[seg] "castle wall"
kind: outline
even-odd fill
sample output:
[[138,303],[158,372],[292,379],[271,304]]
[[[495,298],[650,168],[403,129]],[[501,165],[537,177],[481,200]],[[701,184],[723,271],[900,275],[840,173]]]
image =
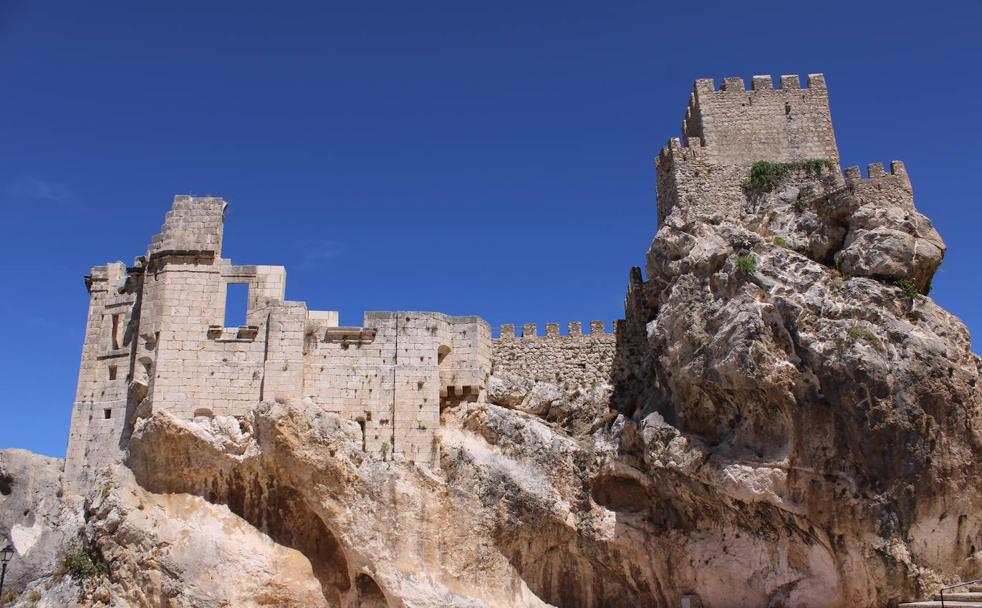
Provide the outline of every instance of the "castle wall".
[[657,177],[657,201],[659,226],[676,206],[684,206],[697,202],[704,207],[711,204],[719,208],[720,213],[741,212],[747,197],[741,187],[741,182],[749,176],[749,166],[720,164],[709,154],[709,150],[701,145],[699,138],[691,138],[689,147],[682,147],[679,139],[673,137],[656,159]]
[[780,77],[780,89],[774,87],[770,76],[753,76],[751,90],[746,90],[742,77],[726,78],[718,90],[713,79],[701,79],[696,81],[682,129],[683,139],[690,146],[693,138],[698,138],[716,163],[732,165],[748,165],[759,160],[778,162],[809,159],[829,159],[837,163],[838,155],[829,109],[828,94],[824,78],[821,74],[808,75],[807,88],[801,88],[798,75]]
[[120,443],[127,413],[128,380],[132,373],[135,338],[133,330],[139,319],[138,296],[140,289],[140,277],[130,275],[123,263],[117,262],[93,269],[87,280],[90,301],[68,445],[66,456],[66,474],[69,479],[85,479],[118,460],[123,452]]
[[[438,437],[441,408],[482,399],[495,358],[503,365],[586,385],[608,379],[614,339],[599,324],[590,335],[566,338],[550,335],[533,344],[529,338],[520,345],[493,346],[490,327],[478,317],[455,317],[429,312],[369,312],[362,327],[339,327],[337,311],[308,311],[305,303],[285,301],[285,271],[282,267],[236,265],[220,256],[226,203],[218,197],[176,197],[162,228],[131,269],[118,263],[94,269],[90,284],[91,299],[68,453],[68,479],[84,482],[92,470],[123,459],[128,433],[137,418],[162,410],[185,419],[219,416],[244,417],[261,403],[307,401],[356,422],[362,427],[364,449],[375,457],[403,458],[426,465],[439,459]],[[248,285],[245,325],[225,326],[227,289],[234,284]],[[117,369],[110,380],[106,366],[118,359]]]
[[477,317],[451,317],[437,313],[405,312],[370,312],[365,315],[364,327],[320,327],[314,322],[306,334],[303,397],[331,411],[357,421],[362,426],[366,451],[378,457],[391,453],[401,455],[415,462],[434,462],[439,454],[433,439],[439,426],[440,407],[448,398],[472,396],[475,401],[486,384],[491,361],[490,328]]
[[844,172],[844,180],[860,205],[871,203],[881,204],[885,203],[899,207],[914,210],[913,190],[904,162],[895,160],[890,162],[888,173],[884,167],[883,163],[871,163],[867,165],[867,177],[864,178],[858,166],[848,167]]
[[751,90],[746,90],[742,78],[726,78],[719,90],[712,79],[696,80],[682,127],[682,138],[672,138],[656,159],[658,217],[661,225],[675,206],[697,201],[704,207],[708,204],[718,207],[721,213],[740,213],[747,198],[740,185],[749,175],[750,168],[756,161],[785,162],[825,159],[837,164],[839,158],[832,125],[825,79],[820,73],[808,76],[807,88],[801,88],[798,76],[781,76],[779,89],[774,87],[770,76],[753,76]]
[[159,313],[157,319],[156,373],[153,394],[153,409],[166,409],[182,417],[192,417],[198,412],[214,415],[233,415],[247,412],[259,401],[265,346],[253,336],[240,336],[238,332],[215,331],[208,328],[222,328],[224,314],[225,288],[219,265],[199,265],[169,264],[146,281],[159,283],[156,287],[161,293]]
[[376,457],[382,457],[384,448],[387,453],[391,448],[393,429],[392,419],[393,385],[395,362],[395,345],[392,341],[376,340],[376,330],[357,327],[325,327],[312,324],[306,332],[304,348],[304,380],[302,398],[313,402],[327,411],[358,421],[363,430],[363,446],[368,453]]
[[568,335],[560,335],[558,323],[547,324],[545,336],[538,335],[536,325],[524,324],[520,338],[516,337],[514,325],[501,325],[500,338],[493,342],[493,373],[507,372],[534,381],[548,382],[570,387],[590,387],[597,384],[610,382],[616,347],[616,334],[606,332],[603,321],[590,321],[590,334],[583,334],[580,322],[573,322],[568,324]]

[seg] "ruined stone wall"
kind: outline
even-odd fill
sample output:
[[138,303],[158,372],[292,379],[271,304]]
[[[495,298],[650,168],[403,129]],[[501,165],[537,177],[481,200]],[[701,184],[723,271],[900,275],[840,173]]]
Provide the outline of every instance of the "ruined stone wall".
[[175,196],[171,210],[167,212],[161,232],[153,237],[148,248],[148,256],[152,259],[163,256],[181,256],[214,257],[221,252],[224,218],[227,206],[224,200],[218,197],[194,197],[186,196]]
[[658,220],[661,225],[676,205],[685,206],[696,201],[706,201],[718,207],[721,213],[741,212],[747,200],[740,183],[749,176],[749,165],[720,165],[700,143],[698,138],[692,138],[689,146],[683,147],[678,138],[672,138],[656,159]]
[[305,347],[303,396],[327,410],[357,421],[362,426],[365,450],[377,456],[400,455],[415,462],[434,462],[439,455],[434,439],[439,424],[440,406],[449,399],[464,398],[476,400],[485,386],[490,370],[491,351],[490,328],[478,317],[451,317],[437,313],[405,312],[370,312],[365,315],[364,327],[323,327],[313,322],[309,327]]
[[302,397],[329,411],[358,421],[363,430],[363,449],[378,458],[383,455],[383,444],[387,444],[390,451],[393,433],[392,415],[395,344],[375,340],[376,331],[361,327],[323,327],[313,324],[307,330],[304,348],[304,381]]
[[603,321],[590,321],[590,334],[583,334],[580,322],[568,323],[568,335],[560,335],[558,323],[547,323],[545,336],[538,335],[536,324],[524,324],[520,337],[516,337],[514,325],[501,325],[500,338],[493,342],[493,373],[507,372],[528,380],[553,383],[566,387],[590,387],[597,384],[610,382],[616,347],[616,335],[606,332]]
[[259,402],[259,391],[264,363],[265,344],[257,338],[258,332],[224,331],[225,284],[222,278],[220,265],[195,265],[169,264],[147,281],[159,283],[155,286],[161,293],[159,312],[156,321],[157,346],[153,401],[153,408],[169,410],[182,417],[193,417],[196,412],[206,415],[233,415],[246,413]]
[[[437,435],[442,407],[483,399],[493,364],[539,379],[586,386],[609,381],[615,337],[605,332],[602,322],[593,322],[591,334],[581,335],[579,324],[571,324],[571,335],[559,337],[558,326],[549,324],[546,336],[533,338],[535,326],[526,326],[524,339],[504,338],[493,344],[489,325],[478,317],[455,317],[429,312],[369,312],[362,327],[339,327],[336,311],[308,311],[305,303],[285,301],[285,271],[282,267],[236,265],[220,256],[226,204],[222,198],[178,196],[161,230],[131,269],[119,263],[94,269],[90,284],[92,296],[72,425],[68,462],[69,479],[82,478],[85,471],[119,461],[136,419],[161,409],[185,419],[220,416],[244,417],[264,401],[307,401],[359,423],[366,452],[377,457],[396,457],[429,464],[439,459]],[[230,284],[248,285],[246,320],[242,326],[226,327],[226,297]],[[117,367],[110,379],[109,365]]]
[[121,440],[127,413],[128,382],[133,370],[133,356],[135,341],[134,329],[139,320],[138,300],[142,276],[138,273],[130,274],[122,262],[118,262],[94,268],[86,280],[90,301],[81,360],[66,457],[66,476],[71,479],[84,479],[118,460],[121,453]]

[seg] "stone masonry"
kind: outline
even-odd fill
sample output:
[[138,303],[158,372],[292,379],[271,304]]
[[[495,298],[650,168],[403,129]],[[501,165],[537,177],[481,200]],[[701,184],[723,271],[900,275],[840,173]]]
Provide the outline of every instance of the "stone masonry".
[[673,138],[657,159],[657,194],[659,222],[663,221],[674,205],[717,197],[723,209],[746,200],[739,186],[755,161],[787,162],[823,158],[837,164],[839,159],[830,113],[825,78],[820,74],[808,75],[807,88],[802,88],[798,76],[780,76],[780,88],[774,88],[771,76],[753,76],[751,90],[745,90],[743,78],[726,78],[718,90],[711,79],[696,80],[682,126],[682,139]]
[[583,334],[581,322],[569,322],[567,335],[560,335],[559,323],[547,323],[544,337],[539,335],[535,324],[524,324],[520,337],[516,338],[514,325],[503,325],[500,329],[500,338],[493,343],[493,373],[507,372],[535,382],[553,383],[565,388],[588,388],[603,383],[609,383],[616,345],[615,335],[606,332],[603,320],[590,321],[590,334]]
[[[575,383],[607,381],[613,352],[613,336],[603,333],[603,324],[595,321],[592,335],[559,336],[552,324],[548,336],[536,341],[492,340],[490,325],[478,317],[453,317],[433,312],[367,312],[360,327],[339,327],[337,311],[309,311],[305,303],[285,300],[285,268],[278,266],[242,266],[220,257],[226,204],[222,198],[177,196],[160,233],[152,239],[146,255],[138,257],[131,266],[116,262],[94,268],[86,279],[90,303],[67,455],[67,479],[82,485],[100,469],[122,459],[135,420],[162,409],[186,419],[209,419],[217,416],[243,418],[263,401],[306,401],[358,423],[362,431],[362,448],[373,457],[405,459],[428,466],[439,458],[438,432],[441,408],[464,401],[482,401],[495,356],[522,373]],[[224,325],[228,285],[247,285],[248,297],[245,325],[230,327]]]
[[[634,268],[626,304],[627,320],[615,323],[616,332],[607,333],[603,322],[593,320],[589,334],[575,321],[562,336],[558,324],[548,323],[541,337],[534,324],[525,325],[517,338],[514,325],[503,325],[497,340],[480,317],[454,317],[432,312],[367,312],[361,327],[339,327],[337,311],[310,311],[305,303],[285,300],[285,268],[278,266],[241,266],[221,257],[226,202],[222,198],[178,196],[147,251],[129,266],[116,262],[94,268],[86,280],[90,303],[67,456],[67,479],[84,482],[93,472],[122,458],[135,420],[162,409],[186,419],[245,416],[264,401],[306,401],[359,424],[364,451],[375,458],[397,458],[432,466],[439,458],[440,409],[465,401],[484,401],[490,374],[505,373],[573,389],[614,382],[612,375],[625,375],[622,362],[642,347],[630,337],[643,335],[644,315],[632,313],[646,296],[641,271]],[[909,180],[902,163],[870,165],[866,179],[857,168],[835,171],[838,159],[824,76],[812,74],[803,88],[798,76],[782,76],[776,88],[770,76],[754,76],[749,91],[741,78],[727,78],[718,90],[712,79],[696,80],[679,138],[673,138],[656,158],[659,225],[673,208],[694,201],[716,205],[720,214],[748,211],[743,183],[755,161],[775,162],[824,161],[825,207],[835,207],[837,196],[861,206],[866,192],[893,199],[900,215],[913,206]],[[885,255],[883,265],[866,267],[849,250],[850,243],[872,246],[911,240],[909,267],[943,253],[920,228],[904,235],[869,222],[841,228],[847,245],[834,261],[853,275],[906,277],[911,269]],[[245,325],[225,326],[226,292],[231,284],[247,285],[248,301]],[[930,278],[914,276],[920,288]],[[803,199],[820,195],[802,190]]]

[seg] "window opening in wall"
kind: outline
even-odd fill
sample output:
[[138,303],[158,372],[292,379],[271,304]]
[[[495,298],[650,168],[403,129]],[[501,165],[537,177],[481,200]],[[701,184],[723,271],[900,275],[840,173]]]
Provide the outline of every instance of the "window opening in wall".
[[238,327],[246,324],[246,320],[248,305],[248,284],[232,283],[226,284],[226,299],[225,306],[224,327]]
[[104,411],[104,419],[111,419],[111,413],[112,413],[110,408],[105,408]]
[[118,367],[115,365],[110,365],[109,364],[108,369],[109,380],[116,380]]
[[111,314],[112,327],[111,330],[111,336],[112,350],[117,350],[120,348],[122,327],[121,318],[121,313]]
[[367,451],[366,446],[366,423],[364,419],[358,417],[357,421],[359,425],[361,430],[362,444],[362,450],[363,452]]

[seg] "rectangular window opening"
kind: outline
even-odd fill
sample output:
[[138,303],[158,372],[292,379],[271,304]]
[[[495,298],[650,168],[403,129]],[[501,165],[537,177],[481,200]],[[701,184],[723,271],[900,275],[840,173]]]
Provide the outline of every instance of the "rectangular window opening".
[[248,299],[249,285],[241,283],[228,283],[226,286],[226,299],[225,306],[224,327],[238,327],[247,324],[246,320],[248,307]]
[[109,380],[116,380],[118,367],[115,365],[110,365],[108,368]]
[[120,348],[122,327],[121,318],[121,313],[111,314],[112,325],[111,334],[112,350],[117,350]]
[[111,413],[112,413],[110,408],[106,408],[105,410],[104,408],[104,419],[111,419]]

